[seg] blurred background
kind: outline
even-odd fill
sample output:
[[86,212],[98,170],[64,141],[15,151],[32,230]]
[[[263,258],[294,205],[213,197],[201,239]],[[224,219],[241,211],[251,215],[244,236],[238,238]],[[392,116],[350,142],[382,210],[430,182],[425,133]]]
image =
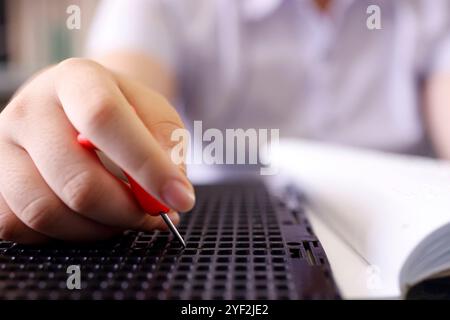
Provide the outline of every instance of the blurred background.
[[[98,0],[0,0],[0,110],[4,107],[11,95],[23,81],[27,79],[31,74],[45,66],[62,60],[68,57],[81,55],[84,47],[84,41],[89,29],[89,24],[97,6]],[[71,30],[66,27],[66,19],[70,16],[66,11],[69,5],[78,5],[81,9],[81,28]]]

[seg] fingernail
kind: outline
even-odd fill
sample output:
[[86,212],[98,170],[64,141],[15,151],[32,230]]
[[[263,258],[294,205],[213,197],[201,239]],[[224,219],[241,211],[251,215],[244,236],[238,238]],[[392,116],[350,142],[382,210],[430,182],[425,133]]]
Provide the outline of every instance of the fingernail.
[[182,212],[190,210],[194,206],[195,200],[195,196],[191,189],[186,186],[181,182],[177,180],[171,180],[165,184],[162,190],[162,198],[165,203],[174,210]]

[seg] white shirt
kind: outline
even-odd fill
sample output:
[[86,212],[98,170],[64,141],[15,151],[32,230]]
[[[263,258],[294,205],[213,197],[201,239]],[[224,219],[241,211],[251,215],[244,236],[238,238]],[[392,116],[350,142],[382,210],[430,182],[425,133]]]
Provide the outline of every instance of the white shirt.
[[[419,81],[433,73],[450,71],[450,0],[333,0],[330,12],[324,15],[318,11],[311,0],[106,0],[99,6],[88,45],[88,54],[95,55],[118,49],[133,49],[147,53],[174,71],[178,78],[179,98],[183,103],[186,117],[191,120],[203,120],[203,127],[226,128],[279,128],[281,136],[294,136],[400,152],[423,153],[426,142],[420,105]],[[381,30],[369,30],[366,25],[368,5],[377,4],[381,10]]]

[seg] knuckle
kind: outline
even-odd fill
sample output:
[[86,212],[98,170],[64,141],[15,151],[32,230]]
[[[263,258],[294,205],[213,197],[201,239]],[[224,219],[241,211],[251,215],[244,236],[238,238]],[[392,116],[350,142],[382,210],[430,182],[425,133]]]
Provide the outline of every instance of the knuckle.
[[94,174],[93,174],[88,171],[82,171],[68,178],[64,185],[62,192],[65,201],[68,207],[75,211],[80,213],[85,212],[89,210],[94,206],[96,199],[97,192],[96,183],[97,179]]
[[32,200],[21,210],[19,214],[22,218],[24,223],[34,230],[43,230],[50,229],[54,225],[57,218],[58,203],[54,200],[46,196],[41,196]]
[[82,67],[93,67],[98,68],[100,65],[92,60],[84,58],[73,57],[64,60],[59,63],[57,67],[63,73],[69,70],[76,70]]
[[98,93],[91,96],[90,99],[90,105],[86,109],[84,120],[84,129],[88,132],[92,130],[96,129],[104,125],[112,120],[114,116],[115,111],[113,107],[114,102],[112,98],[107,94]]
[[21,93],[14,97],[7,105],[1,113],[0,116],[1,123],[9,123],[12,121],[18,120],[23,121],[23,119],[27,117],[27,110],[26,106],[28,105],[28,100],[29,100],[25,94]]

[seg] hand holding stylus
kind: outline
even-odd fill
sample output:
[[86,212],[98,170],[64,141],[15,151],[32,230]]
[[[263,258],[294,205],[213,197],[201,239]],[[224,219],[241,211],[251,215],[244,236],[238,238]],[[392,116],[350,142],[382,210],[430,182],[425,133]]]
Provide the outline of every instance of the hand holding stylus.
[[[160,215],[171,231],[176,239],[180,242],[183,248],[187,247],[183,238],[180,234],[178,230],[167,215],[170,209],[162,204],[149,194],[128,174],[124,170],[123,174],[124,173],[128,181],[131,190],[135,198],[143,210],[147,213],[153,216],[157,216]],[[80,134],[77,137],[78,142],[84,147],[92,151],[99,151],[91,142]]]
[[170,139],[171,131],[184,126],[179,116],[164,98],[144,85],[121,75],[116,74],[96,63],[85,59],[69,59],[38,74],[22,87],[0,115],[0,234],[0,238],[25,243],[36,243],[53,238],[71,241],[86,241],[107,238],[125,229],[150,230],[167,227],[161,216],[148,215],[134,199],[129,187],[118,180],[99,163],[92,153],[76,142],[78,132],[88,139],[119,167],[128,173],[146,192],[171,209],[167,216],[176,224],[179,218],[177,212],[189,211],[194,204],[193,188],[182,170],[170,160],[169,151],[173,144]]

